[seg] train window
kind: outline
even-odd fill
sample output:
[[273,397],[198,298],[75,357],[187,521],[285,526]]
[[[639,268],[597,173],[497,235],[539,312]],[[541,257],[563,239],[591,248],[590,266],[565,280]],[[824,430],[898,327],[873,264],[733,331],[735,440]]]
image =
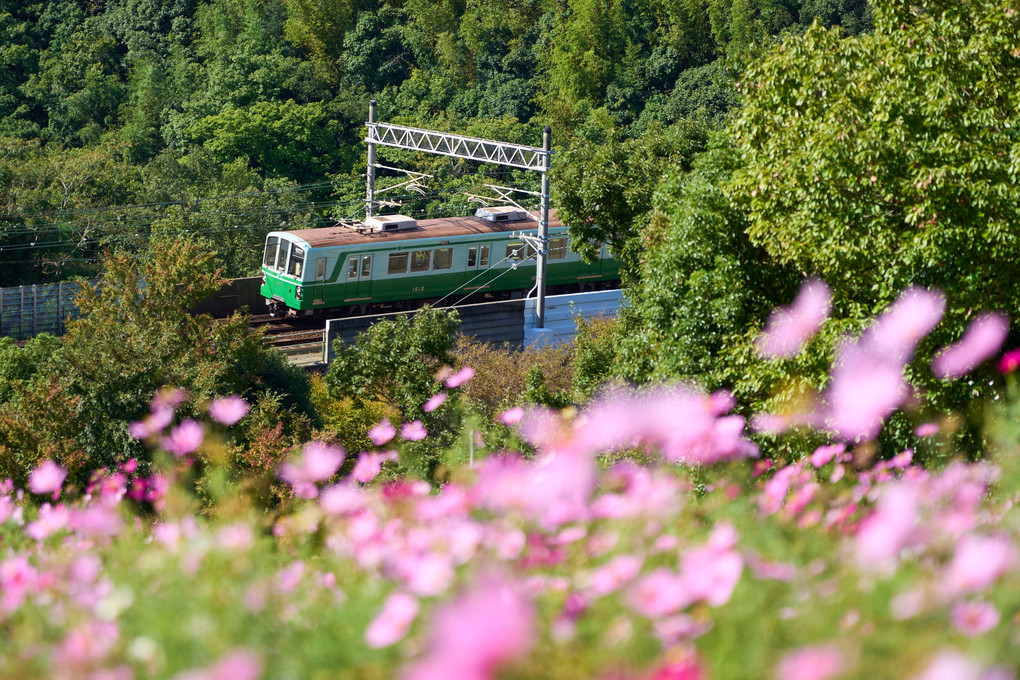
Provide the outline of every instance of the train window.
[[506,258],[515,261],[519,262],[523,260],[532,259],[536,257],[536,252],[533,246],[520,242],[512,242],[507,244],[506,251]]
[[271,268],[275,268],[276,262],[277,252],[279,244],[279,238],[275,236],[270,236],[267,240],[264,259],[264,266]]
[[395,253],[389,255],[388,267],[387,274],[403,274],[407,272],[408,266],[408,253]]
[[288,268],[288,273],[293,276],[300,278],[303,270],[304,256],[304,249],[295,245],[292,248]]
[[486,267],[489,263],[489,256],[490,246],[486,245],[480,247],[479,266]]
[[347,278],[349,280],[354,280],[358,278],[359,256],[353,256],[348,259]]
[[287,241],[281,240],[279,244],[279,250],[276,262],[276,266],[273,268],[282,273],[285,271],[287,261],[292,244]]
[[371,277],[371,270],[372,256],[363,256],[361,262],[361,278],[366,279]]
[[468,248],[467,268],[474,268],[477,264],[477,252],[478,248],[474,246]]
[[326,258],[318,258],[316,262],[316,279],[321,280],[325,278],[326,268]]
[[435,250],[433,262],[433,269],[437,270],[448,269],[452,268],[453,258],[453,248],[441,248]]
[[549,255],[549,259],[565,259],[567,254],[567,242],[569,241],[565,238],[555,238],[551,239],[548,253]]
[[420,250],[418,251],[413,251],[411,257],[410,272],[423,272],[429,270],[432,251],[430,250]]

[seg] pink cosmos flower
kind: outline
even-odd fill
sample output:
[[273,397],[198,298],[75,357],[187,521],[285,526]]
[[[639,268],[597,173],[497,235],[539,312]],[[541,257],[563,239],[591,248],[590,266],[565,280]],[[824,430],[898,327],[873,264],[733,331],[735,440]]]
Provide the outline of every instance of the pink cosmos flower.
[[374,454],[363,453],[357,461],[352,471],[351,475],[354,480],[363,483],[367,483],[375,479],[381,471],[382,465],[382,457]]
[[690,592],[685,581],[675,573],[664,567],[660,567],[639,578],[629,590],[628,602],[635,611],[648,618],[654,619],[672,614],[694,602],[695,598]]
[[348,483],[342,483],[325,488],[320,496],[319,501],[320,506],[325,513],[335,516],[345,515],[361,509],[366,504],[366,497],[358,488]]
[[533,625],[534,613],[531,603],[521,595],[519,587],[514,583],[499,577],[490,575],[460,596],[437,611],[430,625],[431,634],[426,655],[404,669],[403,680],[434,680],[438,678],[482,679],[491,678],[498,667],[531,649],[534,637]]
[[970,372],[979,364],[995,355],[1005,340],[1009,327],[1008,317],[1004,314],[986,313],[980,315],[971,322],[962,338],[956,343],[940,351],[935,357],[932,363],[932,371],[938,377],[944,379],[958,378]]
[[24,556],[17,555],[0,562],[0,608],[5,613],[10,614],[20,607],[28,593],[34,588],[39,576],[37,571]]
[[903,482],[885,488],[878,500],[875,512],[861,523],[856,536],[856,551],[859,565],[866,569],[883,570],[892,567],[898,558],[902,550],[916,540],[919,529],[919,511],[920,503],[919,490],[914,486]]
[[827,396],[829,411],[829,424],[838,435],[846,440],[873,439],[878,433],[884,420],[904,402],[910,392],[904,379],[903,364],[887,359],[859,342],[846,344],[839,350]]
[[263,674],[263,665],[258,655],[253,651],[241,648],[233,651],[216,663],[203,669],[189,671],[174,676],[173,680],[259,680]]
[[914,677],[913,680],[993,680],[1003,680],[1014,677],[1010,674],[1005,675],[993,674],[996,670],[986,672],[979,663],[971,658],[952,650],[942,649],[922,673]]
[[368,435],[375,446],[381,446],[387,443],[395,436],[396,432],[395,428],[389,420],[383,419],[369,430]]
[[903,291],[895,302],[878,318],[876,322],[864,335],[863,343],[868,350],[893,362],[904,365],[910,361],[918,344],[941,320],[945,307],[945,298],[941,293],[917,287],[912,287]]
[[70,516],[69,510],[65,505],[61,504],[54,507],[46,503],[40,507],[38,519],[28,524],[24,531],[27,536],[37,541],[42,541],[54,534],[67,528]]
[[37,494],[52,494],[54,500],[59,498],[61,489],[68,471],[51,460],[45,460],[30,473],[28,485],[31,492]]
[[419,603],[417,597],[398,591],[391,594],[385,602],[382,609],[366,630],[365,639],[369,647],[375,649],[391,645],[402,639],[407,633],[419,610]]
[[810,458],[811,465],[819,469],[834,459],[836,456],[845,452],[846,446],[842,443],[838,444],[818,447],[812,454]]
[[846,670],[846,662],[843,654],[835,645],[820,645],[800,649],[785,655],[780,662],[775,675],[777,680],[828,680],[842,675]]
[[914,433],[918,438],[927,438],[938,434],[939,428],[937,424],[932,422],[921,423],[915,430]]
[[809,339],[815,334],[828,317],[831,307],[832,293],[823,281],[811,279],[804,283],[792,305],[774,310],[769,318],[765,329],[756,341],[757,352],[764,358],[794,357]]
[[740,553],[723,543],[724,533],[729,534],[733,527],[721,526],[715,530],[707,545],[688,552],[681,559],[681,575],[687,593],[696,600],[703,600],[715,607],[724,605],[728,602],[741,576],[743,568],[743,558]]
[[343,448],[330,446],[320,442],[311,442],[305,445],[301,459],[294,463],[284,463],[280,468],[279,477],[290,484],[293,488],[296,495],[301,498],[315,498],[318,494],[317,483],[325,481],[332,477],[342,465],[345,456]]
[[[705,676],[697,657],[694,653],[685,653],[679,661],[671,659],[658,668],[649,676],[647,680],[704,680]],[[693,626],[704,629],[703,625],[694,624]],[[683,634],[687,637],[693,637],[694,635]],[[661,627],[657,624],[657,630]]]
[[525,413],[524,409],[521,407],[515,407],[502,412],[499,418],[500,422],[509,427],[519,422],[524,417]]
[[944,585],[951,594],[976,592],[983,590],[992,584],[1008,569],[1013,565],[1015,558],[1015,550],[1013,544],[1004,536],[993,536],[989,537],[972,534],[967,534],[957,544],[953,559],[948,566],[944,575]]
[[103,661],[116,645],[119,635],[116,623],[109,621],[90,621],[69,632],[55,653],[55,661],[58,667],[87,668]]
[[999,614],[994,606],[986,602],[958,602],[952,609],[951,614],[954,626],[963,634],[972,637],[982,634],[996,627],[1000,619]]
[[250,407],[248,403],[238,395],[234,394],[216,399],[209,405],[209,414],[213,420],[227,426],[232,426],[244,417],[249,411]]
[[423,406],[423,411],[427,413],[432,412],[446,401],[447,397],[447,393],[445,391],[441,391],[429,398]]
[[419,441],[427,437],[428,433],[424,426],[420,420],[415,420],[408,423],[403,423],[401,430],[401,437],[406,440],[411,441]]
[[606,595],[616,591],[635,578],[640,571],[643,561],[639,556],[624,554],[615,557],[603,566],[595,570],[591,575],[589,585],[590,591],[596,595]]
[[999,372],[1003,374],[1008,374],[1013,372],[1020,368],[1020,348],[1015,348],[1004,353],[997,365]]
[[162,444],[163,449],[171,453],[178,458],[197,451],[204,439],[205,429],[204,425],[192,419],[188,418],[172,429],[170,436],[163,439]]
[[456,388],[462,385],[475,376],[475,370],[469,366],[465,366],[458,371],[447,378],[444,385],[449,388]]

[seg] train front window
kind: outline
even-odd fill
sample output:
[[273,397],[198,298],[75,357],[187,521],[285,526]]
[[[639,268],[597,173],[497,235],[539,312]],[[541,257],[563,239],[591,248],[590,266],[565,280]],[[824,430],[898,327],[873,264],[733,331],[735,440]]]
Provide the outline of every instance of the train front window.
[[278,248],[279,244],[279,238],[275,236],[270,236],[267,240],[264,259],[264,266],[270,268],[275,268]]
[[295,245],[292,247],[288,267],[288,274],[295,277],[300,278],[303,270],[304,256],[304,249]]
[[285,271],[287,261],[293,244],[288,241],[281,240],[279,244],[279,250],[274,269],[282,273]]

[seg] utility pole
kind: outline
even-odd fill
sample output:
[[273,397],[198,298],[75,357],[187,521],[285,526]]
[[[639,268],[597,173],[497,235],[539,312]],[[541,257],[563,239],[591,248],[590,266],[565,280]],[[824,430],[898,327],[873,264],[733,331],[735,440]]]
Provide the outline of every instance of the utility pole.
[[539,229],[539,243],[540,247],[538,251],[536,279],[537,292],[536,309],[536,327],[540,329],[544,328],[547,260],[549,243],[548,234],[548,226],[550,199],[550,184],[549,173],[551,157],[551,126],[545,126],[543,134],[543,168],[541,172],[541,195]]
[[[367,143],[368,150],[367,169],[366,219],[371,218],[373,215],[375,193],[376,163],[376,145],[370,134]],[[376,122],[376,111],[377,103],[374,99],[369,102],[369,118],[368,122],[369,126],[373,126]]]

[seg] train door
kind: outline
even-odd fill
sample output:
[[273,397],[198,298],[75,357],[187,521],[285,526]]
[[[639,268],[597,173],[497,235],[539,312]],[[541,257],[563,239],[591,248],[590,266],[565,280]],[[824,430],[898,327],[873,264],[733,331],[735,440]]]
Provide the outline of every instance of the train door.
[[465,290],[475,290],[484,288],[490,277],[486,276],[485,273],[489,268],[490,264],[490,245],[473,245],[468,248],[466,267]]
[[312,286],[312,305],[321,305],[325,304],[325,293],[326,261],[326,257],[318,257],[315,261],[315,280]]
[[372,277],[372,255],[355,255],[348,258],[346,274],[346,281],[349,285],[348,292],[345,302],[365,301],[371,299]]

